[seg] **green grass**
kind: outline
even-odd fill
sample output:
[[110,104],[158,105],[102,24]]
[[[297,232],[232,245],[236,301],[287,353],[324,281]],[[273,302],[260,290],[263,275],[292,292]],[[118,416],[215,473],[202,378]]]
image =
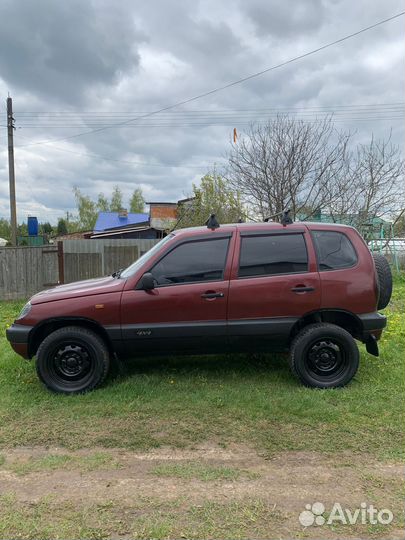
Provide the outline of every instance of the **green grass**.
[[[236,539],[257,538],[331,538],[358,538],[389,538],[393,529],[389,526],[362,524],[349,527],[345,525],[326,525],[320,528],[310,528],[306,530],[297,525],[297,515],[281,511],[275,504],[270,504],[260,499],[246,498],[237,501],[223,502],[208,501],[198,505],[189,502],[183,498],[178,498],[167,501],[144,497],[127,507],[125,501],[119,503],[110,501],[100,504],[75,504],[71,502],[59,503],[49,496],[27,505],[22,504],[11,492],[0,497],[0,506],[2,510],[0,521],[0,537],[29,539],[80,538],[99,540],[106,538],[162,539],[173,538],[232,538]],[[401,517],[396,524],[396,538],[404,525]]]
[[75,449],[83,447],[117,447],[135,449],[148,449],[165,445],[176,447],[192,446],[208,441],[224,446],[233,442],[250,444],[266,455],[285,450],[310,450],[327,453],[369,454],[380,459],[402,459],[405,453],[404,425],[405,377],[404,278],[397,278],[391,307],[386,310],[390,324],[380,343],[381,356],[377,358],[367,354],[361,344],[361,366],[353,382],[347,388],[323,391],[304,388],[290,375],[285,356],[234,355],[213,357],[142,359],[132,362],[127,374],[107,383],[97,391],[81,396],[63,396],[50,394],[41,385],[36,376],[34,363],[25,361],[16,355],[8,345],[4,333],[7,324],[11,323],[24,302],[2,302],[0,306],[0,447],[27,445],[60,446]]
[[189,462],[185,463],[167,463],[155,466],[151,471],[151,474],[161,477],[171,477],[187,479],[187,480],[196,479],[203,481],[213,481],[220,480],[231,481],[241,479],[241,478],[252,479],[258,478],[258,475],[252,472],[232,467],[218,466],[214,466],[200,462]]
[[99,539],[122,536],[138,539],[191,538],[247,538],[251,536],[265,538],[279,521],[288,517],[260,500],[250,499],[227,503],[207,502],[201,505],[193,505],[181,498],[166,502],[150,498],[140,499],[137,503],[128,507],[123,503],[118,505],[113,503],[83,505],[79,508],[71,503],[62,504],[53,502],[52,497],[46,497],[28,506],[23,506],[11,493],[0,497],[0,504],[2,511],[0,522],[0,537],[14,537],[31,539],[74,538]]
[[83,456],[63,454],[48,454],[41,457],[32,458],[25,460],[18,460],[5,464],[0,461],[0,465],[20,476],[36,472],[60,470],[78,470],[84,472],[88,472],[103,469],[113,469],[120,468],[120,463],[116,460],[112,459],[111,455],[105,452],[96,452],[92,454]]

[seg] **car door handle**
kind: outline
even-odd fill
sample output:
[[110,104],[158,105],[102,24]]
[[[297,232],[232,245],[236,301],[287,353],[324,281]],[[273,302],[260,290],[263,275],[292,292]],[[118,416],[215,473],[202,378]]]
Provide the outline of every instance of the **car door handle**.
[[291,287],[291,291],[298,293],[307,292],[311,292],[315,290],[315,288],[310,286],[297,286],[292,288]]
[[218,298],[222,298],[224,297],[224,293],[220,292],[207,292],[202,294],[201,293],[201,298],[209,299]]

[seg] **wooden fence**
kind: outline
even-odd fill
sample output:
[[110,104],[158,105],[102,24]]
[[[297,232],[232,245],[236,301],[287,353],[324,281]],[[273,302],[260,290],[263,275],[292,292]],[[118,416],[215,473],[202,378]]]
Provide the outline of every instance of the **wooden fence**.
[[12,247],[0,248],[0,300],[14,300],[27,298],[41,290],[55,286],[60,283],[65,283],[108,275],[121,268],[125,268],[156,244],[157,240],[138,239],[126,240],[100,239],[98,240],[66,240],[55,245],[50,245],[38,247]]
[[57,285],[59,280],[58,247],[51,245],[37,247],[14,247],[0,248],[0,300],[12,300],[28,298],[40,290]]
[[152,239],[99,239],[95,240],[67,240],[63,241],[63,260],[64,274],[60,280],[67,283],[80,280],[109,275],[118,269],[125,268],[156,244],[158,240]]

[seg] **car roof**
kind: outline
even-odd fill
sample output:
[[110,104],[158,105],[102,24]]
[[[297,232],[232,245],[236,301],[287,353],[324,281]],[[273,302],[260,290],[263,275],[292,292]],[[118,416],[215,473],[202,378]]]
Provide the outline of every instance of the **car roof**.
[[311,230],[314,229],[321,230],[352,229],[354,228],[352,226],[334,223],[306,222],[294,222],[285,226],[278,222],[255,222],[239,223],[221,224],[219,228],[211,229],[206,226],[192,227],[177,230],[173,231],[177,236],[184,235],[190,236],[206,234],[218,232],[231,232],[237,229],[242,231],[243,230],[259,231],[268,230],[268,232],[286,229],[292,230],[306,228]]

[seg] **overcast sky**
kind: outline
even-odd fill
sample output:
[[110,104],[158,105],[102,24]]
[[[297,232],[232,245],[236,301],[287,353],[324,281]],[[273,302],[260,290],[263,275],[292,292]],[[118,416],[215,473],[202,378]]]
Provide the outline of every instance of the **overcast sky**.
[[219,0],[151,0],[147,1],[113,0],[35,0],[2,0],[0,4],[0,79],[1,113],[0,130],[0,218],[9,216],[7,151],[5,102],[8,91],[13,99],[16,126],[15,145],[17,205],[19,223],[31,215],[55,223],[58,217],[75,208],[73,185],[95,198],[100,191],[109,196],[114,185],[119,184],[127,200],[135,187],[141,186],[147,200],[174,201],[189,194],[192,182],[197,182],[213,165],[224,161],[234,126],[241,132],[250,120],[265,121],[272,109],[289,110],[298,109],[303,118],[314,119],[322,108],[335,112],[338,128],[356,130],[358,140],[368,140],[372,133],[380,137],[392,135],[397,144],[404,145],[405,65],[404,16],[326,50],[241,84],[165,113],[124,126],[110,128],[67,139],[78,134],[129,120],[141,112],[153,111],[215,88],[282,62],[402,11],[404,2],[397,0]]

